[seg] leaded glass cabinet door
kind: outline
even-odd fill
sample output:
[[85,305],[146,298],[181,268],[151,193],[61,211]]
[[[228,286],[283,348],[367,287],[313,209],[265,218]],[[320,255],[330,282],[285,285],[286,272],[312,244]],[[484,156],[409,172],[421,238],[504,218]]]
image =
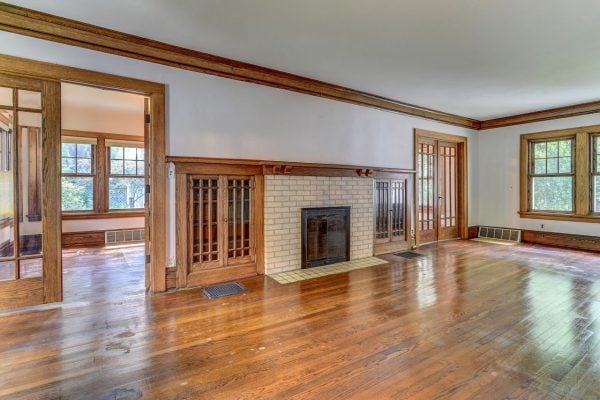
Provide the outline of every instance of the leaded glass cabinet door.
[[60,83],[0,75],[0,309],[53,302],[62,300],[60,201],[60,176],[59,169],[60,147]]
[[253,224],[254,182],[254,177],[226,177],[226,183],[227,205],[225,218],[226,230],[226,237],[225,241],[226,249],[224,256],[226,265],[232,265],[249,263],[254,261],[254,228]]
[[210,269],[251,263],[255,261],[254,193],[255,185],[254,177],[246,176],[237,177],[233,176],[194,176],[190,178],[189,211],[189,244],[192,270]]
[[376,245],[400,241],[408,241],[407,228],[407,188],[407,179],[376,179],[374,183],[374,240]]
[[190,201],[189,244],[192,270],[203,268],[215,268],[223,265],[222,248],[222,203],[221,199],[223,190],[222,179],[218,176],[196,176],[190,178]]

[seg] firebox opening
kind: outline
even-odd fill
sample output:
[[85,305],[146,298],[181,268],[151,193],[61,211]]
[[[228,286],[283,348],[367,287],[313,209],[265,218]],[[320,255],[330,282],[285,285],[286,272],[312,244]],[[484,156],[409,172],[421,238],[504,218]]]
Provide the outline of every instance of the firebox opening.
[[301,210],[302,216],[302,268],[307,268],[331,264],[349,260],[350,240],[350,213],[351,207],[347,206],[343,207],[334,207],[304,208]]

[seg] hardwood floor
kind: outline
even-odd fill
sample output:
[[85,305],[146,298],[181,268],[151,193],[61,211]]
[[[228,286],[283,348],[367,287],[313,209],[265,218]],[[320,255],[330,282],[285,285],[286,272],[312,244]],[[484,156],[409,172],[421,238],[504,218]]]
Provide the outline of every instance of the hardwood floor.
[[65,255],[65,304],[0,314],[0,397],[14,399],[314,399],[600,399],[600,255],[534,246],[502,246],[456,240],[419,249],[426,257],[408,260],[388,255],[389,264],[283,285],[263,276],[244,280],[248,294],[209,301],[197,289],[146,297],[143,290],[143,252],[135,248],[110,252]]

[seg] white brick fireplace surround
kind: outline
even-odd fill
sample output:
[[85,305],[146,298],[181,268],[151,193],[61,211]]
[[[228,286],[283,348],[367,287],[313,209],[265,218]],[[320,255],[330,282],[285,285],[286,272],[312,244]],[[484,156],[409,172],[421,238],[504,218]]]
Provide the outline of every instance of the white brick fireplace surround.
[[264,188],[265,198],[265,273],[270,274],[301,269],[301,208],[313,207],[351,206],[350,260],[373,256],[373,179],[362,177],[319,177],[276,175],[266,175]]

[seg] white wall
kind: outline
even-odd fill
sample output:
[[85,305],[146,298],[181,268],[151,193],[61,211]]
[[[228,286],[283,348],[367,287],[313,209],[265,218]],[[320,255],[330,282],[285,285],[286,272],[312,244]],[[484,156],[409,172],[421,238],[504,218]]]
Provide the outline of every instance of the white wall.
[[62,129],[142,136],[144,135],[144,96],[111,90],[107,90],[86,86],[67,83],[61,83],[61,121]]
[[[382,167],[413,168],[413,129],[418,128],[468,136],[470,150],[478,147],[474,131],[437,122],[252,84],[215,77],[54,43],[0,31],[0,52],[17,56],[164,83],[167,85],[167,155],[202,156],[351,164]],[[476,168],[472,168],[469,181],[470,195],[469,224],[477,224],[477,203],[473,194],[477,192]],[[169,256],[175,255],[174,208],[169,209]],[[476,162],[472,150],[468,161],[471,166]],[[174,194],[171,189],[168,204],[174,204]]]
[[600,113],[582,116],[527,124],[481,131],[478,138],[478,147],[476,165],[479,165],[477,189],[478,215],[476,219],[481,225],[485,225],[536,230],[541,230],[542,223],[545,231],[600,236],[600,229],[597,224],[589,223],[554,221],[519,218],[519,176],[520,138],[521,134],[600,124]]

